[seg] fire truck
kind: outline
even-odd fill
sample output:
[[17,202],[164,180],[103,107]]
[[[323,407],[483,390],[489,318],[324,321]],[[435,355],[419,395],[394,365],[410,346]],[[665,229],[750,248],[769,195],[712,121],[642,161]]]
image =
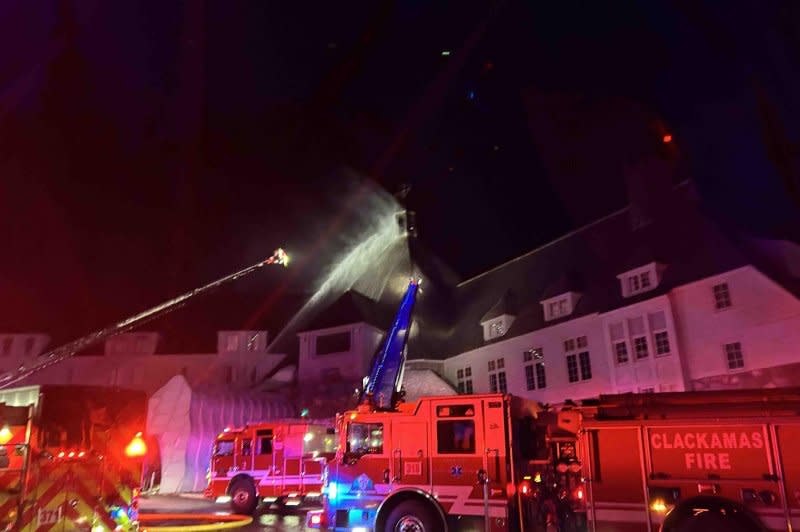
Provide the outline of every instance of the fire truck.
[[258,270],[266,265],[288,265],[288,257],[282,249],[277,249],[272,256],[251,266],[190,291],[140,313],[39,355],[37,363],[0,375],[0,518],[0,530],[32,532],[82,530],[96,532],[111,530],[134,530],[138,528],[137,499],[141,485],[143,462],[148,453],[143,434],[145,422],[146,400],[144,393],[117,388],[82,386],[32,386],[13,388],[41,371],[76,355],[87,348],[179,308],[192,299]]
[[405,404],[401,387],[407,337],[417,286],[412,280],[393,325],[379,350],[357,408],[337,416],[338,449],[324,473],[323,510],[308,513],[307,526],[356,532],[474,530],[539,530],[620,532],[661,530],[665,532],[791,530],[800,524],[800,454],[791,453],[791,443],[800,439],[800,389],[610,395],[551,407],[517,397],[500,394],[429,397]]
[[298,507],[305,502],[318,502],[321,494],[324,468],[328,460],[334,458],[336,439],[331,428],[325,425],[298,421],[250,423],[243,428],[227,429],[217,437],[213,450],[209,472],[209,483],[205,495],[219,503],[229,503],[235,513],[249,515],[255,511],[260,501]]
[[136,529],[138,520],[138,492],[146,446],[142,438],[145,421],[146,397],[142,392],[96,387],[68,386],[31,386],[0,391],[0,530],[17,531],[82,530],[95,532]]
[[800,523],[800,455],[791,451],[792,442],[800,441],[800,389],[605,396],[576,405],[549,408],[515,397],[497,394],[424,398],[386,412],[363,407],[337,417],[341,449],[327,470],[324,511],[309,515],[309,524],[339,530],[534,530],[651,531],[728,530],[732,531],[791,530]]

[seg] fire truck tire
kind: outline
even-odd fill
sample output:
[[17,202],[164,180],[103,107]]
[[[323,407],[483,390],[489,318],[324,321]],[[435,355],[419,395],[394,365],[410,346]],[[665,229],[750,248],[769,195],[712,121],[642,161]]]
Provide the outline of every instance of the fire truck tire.
[[413,500],[407,500],[398,504],[389,514],[385,522],[384,532],[442,532],[444,528],[441,519],[430,505],[421,501]]
[[[746,510],[738,504],[712,497],[697,497],[686,501],[668,514],[661,528],[662,532],[761,532],[765,529],[759,525],[757,519],[748,514]],[[693,509],[697,505],[707,510],[696,515]]]
[[231,507],[234,513],[245,515],[252,515],[256,510],[258,503],[255,486],[251,480],[246,478],[241,478],[233,483],[230,491],[231,503]]

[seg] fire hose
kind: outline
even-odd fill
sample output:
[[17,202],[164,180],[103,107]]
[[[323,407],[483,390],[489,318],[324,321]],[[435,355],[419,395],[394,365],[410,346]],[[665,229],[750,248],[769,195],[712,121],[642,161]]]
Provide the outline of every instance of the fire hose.
[[[230,514],[225,515],[217,514],[204,514],[185,513],[181,514],[139,514],[139,520],[142,532],[203,532],[238,528],[246,526],[253,522],[253,518],[249,516]],[[201,524],[162,525],[152,526],[147,523],[159,523],[171,521],[201,521]]]

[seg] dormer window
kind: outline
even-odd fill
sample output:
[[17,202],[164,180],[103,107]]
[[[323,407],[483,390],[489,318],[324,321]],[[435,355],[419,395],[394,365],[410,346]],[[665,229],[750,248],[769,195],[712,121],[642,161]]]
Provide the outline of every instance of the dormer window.
[[654,262],[645,266],[628,271],[618,276],[618,279],[620,279],[623,297],[631,297],[651,290],[657,287],[660,281],[660,274],[664,267]]
[[501,337],[505,335],[513,322],[514,317],[510,315],[504,314],[502,315],[481,323],[484,334],[484,340],[487,341],[493,340]]
[[581,295],[576,292],[568,292],[539,302],[543,307],[545,321],[550,321],[570,315],[573,311],[577,302]]

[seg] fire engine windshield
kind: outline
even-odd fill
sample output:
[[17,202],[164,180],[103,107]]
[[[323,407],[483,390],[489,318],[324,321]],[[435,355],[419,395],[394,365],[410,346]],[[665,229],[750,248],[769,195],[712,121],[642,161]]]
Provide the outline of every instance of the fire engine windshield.
[[115,450],[122,450],[131,437],[144,429],[145,421],[146,397],[142,392],[95,387],[55,386],[42,388],[42,398],[40,418],[42,443],[45,447],[70,448],[80,448],[105,453],[110,445]]
[[348,427],[347,452],[355,454],[382,454],[383,450],[383,424],[379,423],[350,423]]
[[235,440],[218,440],[215,446],[214,451],[214,456],[229,456],[233,455]]

